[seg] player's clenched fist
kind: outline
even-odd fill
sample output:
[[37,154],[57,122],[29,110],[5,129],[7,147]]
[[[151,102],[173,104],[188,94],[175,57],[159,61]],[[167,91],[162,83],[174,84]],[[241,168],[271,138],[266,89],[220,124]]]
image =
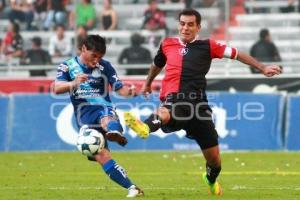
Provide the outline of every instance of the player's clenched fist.
[[73,82],[75,87],[77,87],[82,83],[88,80],[88,75],[86,74],[78,74],[75,78]]
[[275,75],[280,75],[278,74],[282,73],[282,67],[277,65],[268,65],[266,66],[265,66],[262,73],[267,77],[271,77]]

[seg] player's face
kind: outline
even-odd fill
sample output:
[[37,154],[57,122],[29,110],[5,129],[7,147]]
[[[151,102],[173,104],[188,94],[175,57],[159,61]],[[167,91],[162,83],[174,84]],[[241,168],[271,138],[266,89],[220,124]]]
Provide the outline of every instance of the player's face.
[[99,53],[101,52],[96,52],[91,50],[87,50],[85,46],[83,46],[82,49],[81,58],[82,62],[90,68],[94,68],[99,61],[101,60],[104,55],[105,54]]
[[196,22],[196,17],[192,15],[181,15],[179,21],[178,29],[179,31],[179,36],[182,41],[186,43],[193,41],[198,34],[200,30],[200,24],[199,26]]

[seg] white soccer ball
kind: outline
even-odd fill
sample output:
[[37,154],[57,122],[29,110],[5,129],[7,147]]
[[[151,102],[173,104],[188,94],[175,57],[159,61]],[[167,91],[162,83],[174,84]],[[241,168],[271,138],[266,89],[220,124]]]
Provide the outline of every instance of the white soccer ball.
[[92,156],[96,154],[102,150],[104,148],[105,144],[105,140],[102,134],[97,131],[98,130],[87,128],[87,126],[83,126],[80,131],[77,141],[77,147],[80,152],[84,155],[88,156]]

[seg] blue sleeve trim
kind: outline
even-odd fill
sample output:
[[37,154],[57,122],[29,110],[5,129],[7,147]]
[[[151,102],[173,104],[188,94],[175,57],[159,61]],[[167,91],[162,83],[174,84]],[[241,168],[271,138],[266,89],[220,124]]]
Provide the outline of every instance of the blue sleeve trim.
[[116,162],[114,160],[110,160],[103,165],[103,170],[106,172],[115,165]]

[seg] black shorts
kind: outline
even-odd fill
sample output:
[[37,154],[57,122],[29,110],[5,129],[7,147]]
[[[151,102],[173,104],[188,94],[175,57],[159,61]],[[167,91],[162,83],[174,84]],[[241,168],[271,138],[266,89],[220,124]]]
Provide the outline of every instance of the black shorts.
[[202,150],[218,145],[218,135],[212,120],[212,111],[207,102],[206,96],[198,97],[194,99],[186,98],[180,98],[180,96],[172,94],[168,96],[161,106],[165,107],[169,110],[171,118],[169,122],[161,127],[164,132],[172,132],[177,131],[182,129],[186,131],[187,134],[186,137],[192,139],[196,140],[196,141]]

